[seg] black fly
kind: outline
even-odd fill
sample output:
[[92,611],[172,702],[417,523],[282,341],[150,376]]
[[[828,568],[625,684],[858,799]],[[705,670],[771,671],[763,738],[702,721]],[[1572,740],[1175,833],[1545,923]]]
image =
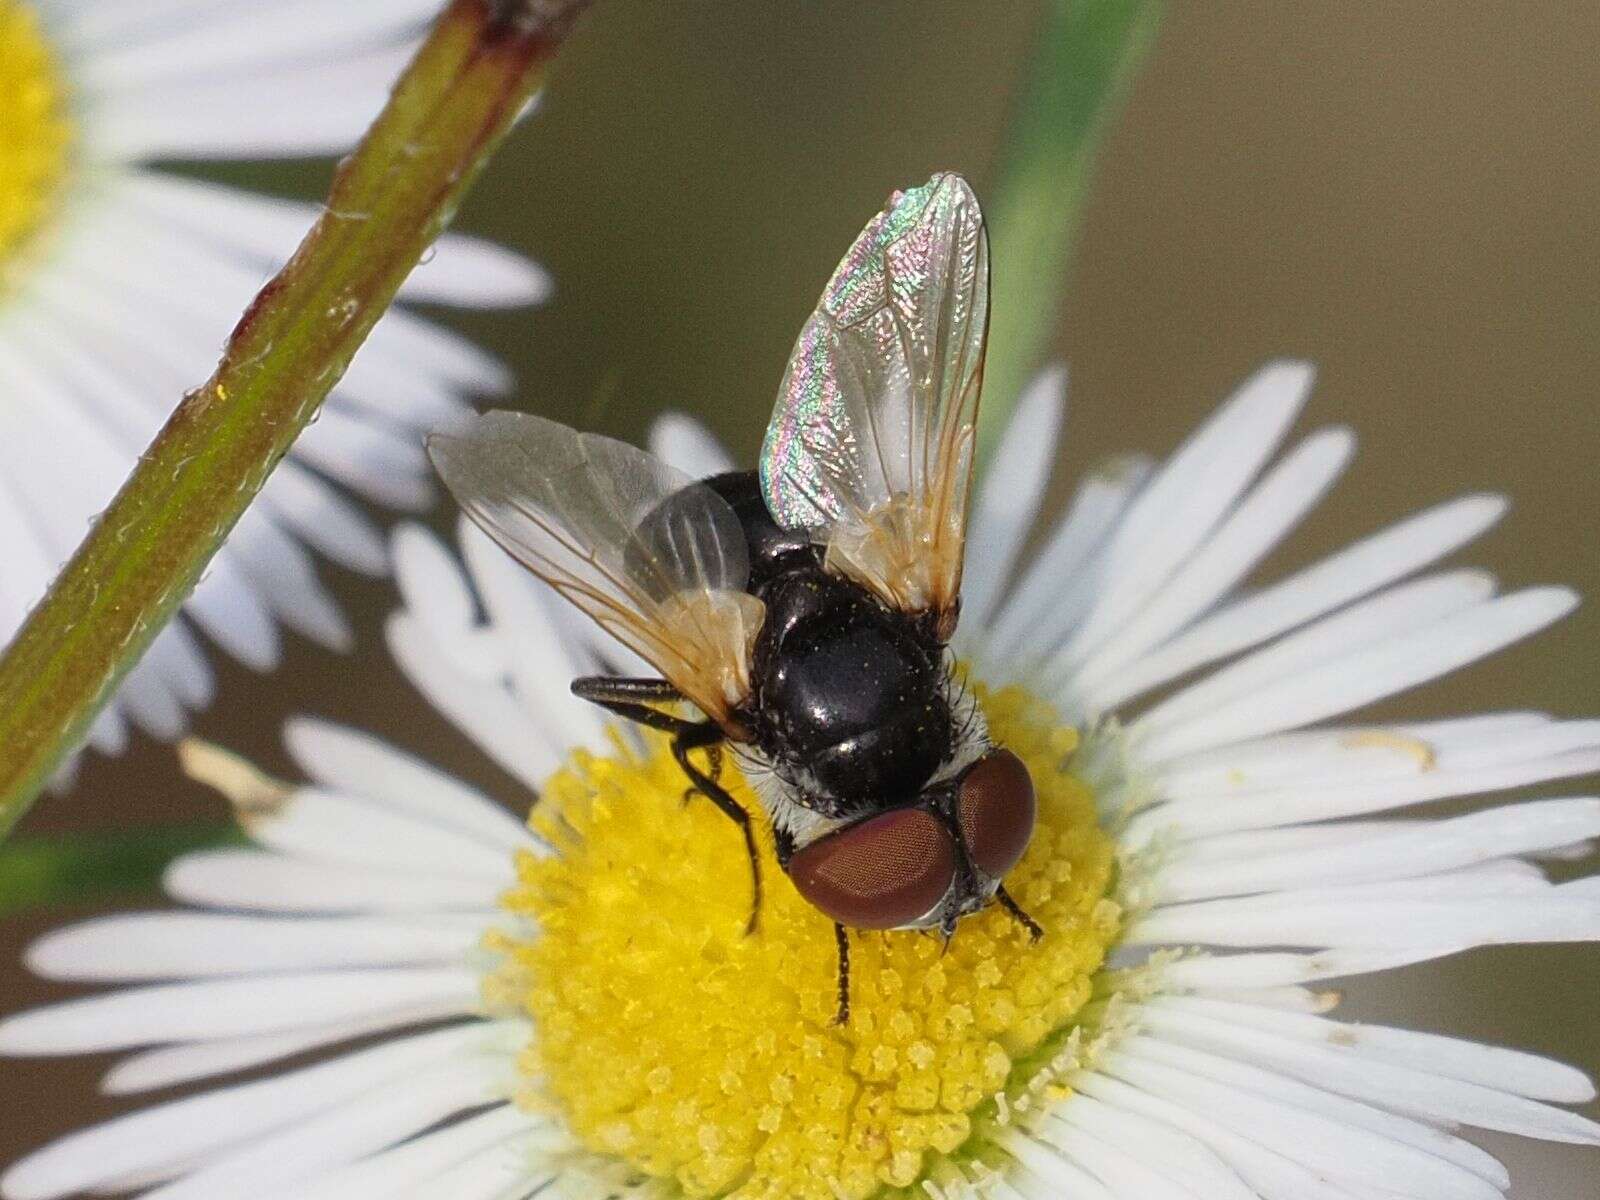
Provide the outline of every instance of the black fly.
[[1040,930],[1000,885],[1031,839],[1036,814],[1033,784],[1020,758],[991,742],[982,714],[954,677],[946,646],[958,619],[965,522],[987,318],[987,245],[977,201],[960,177],[945,175],[894,197],[852,245],[795,345],[757,470],[695,482],[636,448],[527,415],[490,412],[465,436],[435,436],[429,447],[440,473],[471,515],[508,551],[662,673],[660,678],[584,677],[572,690],[618,715],[670,734],[674,754],[690,784],[739,825],[752,867],[754,931],[762,889],[752,818],[717,778],[724,746],[740,760],[773,828],[779,862],[804,898],[835,921],[839,951],[839,1020],[848,1019],[848,928],[954,930],[959,918],[997,901],[1037,937]]

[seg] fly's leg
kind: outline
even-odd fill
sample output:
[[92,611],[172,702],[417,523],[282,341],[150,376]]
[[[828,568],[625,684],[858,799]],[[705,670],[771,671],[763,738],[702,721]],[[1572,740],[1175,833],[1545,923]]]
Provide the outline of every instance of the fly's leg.
[[[715,780],[721,769],[724,733],[714,721],[692,721],[652,708],[650,704],[683,700],[682,693],[666,680],[601,677],[582,677],[571,684],[572,694],[590,701],[623,718],[672,735],[671,753],[693,786],[691,790],[701,792],[741,829],[751,869],[753,902],[746,933],[752,933],[757,929],[762,897],[762,881],[753,824],[747,811]],[[705,749],[710,757],[713,775],[709,776],[689,761],[689,750]]]
[[762,898],[762,879],[753,823],[748,813],[715,779],[705,774],[690,761],[688,754],[691,749],[715,747],[724,735],[720,728],[712,722],[691,726],[674,737],[672,751],[681,768],[694,786],[740,827],[743,836],[751,870],[752,884],[752,908],[746,929],[746,933],[754,933],[758,927]]
[[[674,734],[699,727],[699,723],[687,721],[651,708],[651,704],[681,702],[685,697],[674,685],[663,679],[592,676],[578,678],[570,685],[573,694],[627,719],[651,728]],[[712,781],[720,780],[724,755],[720,743],[705,744]],[[702,790],[697,787],[685,789],[683,798],[686,803]]]
[[1004,910],[1013,917],[1028,930],[1032,941],[1037,942],[1043,935],[1043,930],[1017,903],[1006,890],[1002,884],[996,891],[996,898]]
[[571,693],[626,718],[653,728],[674,732],[678,726],[694,724],[676,717],[650,709],[647,705],[683,701],[684,695],[673,685],[664,679],[590,676],[575,679],[570,686]]
[[850,1015],[850,949],[848,932],[842,924],[836,922],[834,927],[836,938],[838,970],[838,995],[835,1025],[843,1026],[848,1024]]

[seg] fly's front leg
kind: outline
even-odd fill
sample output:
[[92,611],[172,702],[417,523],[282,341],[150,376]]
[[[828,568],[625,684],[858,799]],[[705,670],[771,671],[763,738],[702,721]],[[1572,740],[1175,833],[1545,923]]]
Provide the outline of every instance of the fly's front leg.
[[719,747],[724,734],[712,721],[699,725],[694,725],[675,736],[672,746],[674,757],[695,788],[704,795],[739,826],[743,836],[751,870],[752,884],[752,909],[747,925],[747,933],[754,933],[758,926],[762,897],[762,880],[753,824],[748,813],[717,781],[694,765],[687,755],[691,749]]
[[698,724],[658,710],[649,705],[682,701],[684,697],[678,689],[663,679],[592,676],[575,679],[570,686],[572,694],[636,723],[665,732],[677,734],[688,728],[695,728]]
[[[757,928],[762,896],[762,885],[758,853],[751,817],[715,778],[721,772],[723,732],[715,722],[688,720],[653,708],[649,705],[684,700],[682,693],[666,680],[604,677],[582,677],[571,684],[572,694],[597,704],[618,716],[672,735],[671,749],[676,761],[693,786],[691,790],[704,794],[741,829],[751,869],[753,901],[746,933],[753,933]],[[689,760],[689,750],[704,749],[711,758],[712,775],[708,776]]]

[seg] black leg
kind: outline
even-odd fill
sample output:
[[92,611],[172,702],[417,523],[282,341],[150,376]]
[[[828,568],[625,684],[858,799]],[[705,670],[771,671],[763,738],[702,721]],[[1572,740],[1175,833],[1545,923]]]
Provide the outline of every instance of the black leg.
[[626,701],[660,703],[683,700],[683,694],[667,680],[655,678],[635,678],[600,676],[576,678],[570,686],[572,693],[580,698],[603,704],[608,701]]
[[747,933],[754,933],[758,926],[762,897],[762,883],[758,850],[756,845],[753,824],[748,813],[716,780],[698,769],[687,756],[690,750],[699,748],[712,749],[723,735],[719,727],[709,722],[681,732],[674,738],[671,751],[695,790],[703,794],[740,827],[743,836],[751,870],[752,884],[752,909],[747,925]]
[[1016,902],[1005,889],[1002,884],[997,890],[996,897],[1003,908],[1028,930],[1033,941],[1037,942],[1043,935],[1043,930]]
[[835,1024],[841,1026],[848,1024],[850,1013],[850,952],[848,932],[842,924],[835,922],[838,970],[837,974],[838,994]]
[[[714,721],[693,721],[654,709],[649,704],[683,700],[682,693],[666,680],[598,677],[577,678],[571,686],[572,693],[624,718],[673,735],[672,754],[693,786],[685,798],[697,791],[706,796],[741,829],[751,869],[754,900],[746,932],[756,931],[762,898],[762,886],[758,853],[751,817],[717,781],[723,761],[722,742],[726,735]],[[688,751],[703,748],[709,756],[712,774],[708,776],[689,760]]]
[[698,727],[698,723],[651,708],[648,704],[678,701],[684,697],[666,680],[599,677],[582,677],[572,683],[571,690],[574,695],[598,705],[615,714],[648,727],[676,735]]

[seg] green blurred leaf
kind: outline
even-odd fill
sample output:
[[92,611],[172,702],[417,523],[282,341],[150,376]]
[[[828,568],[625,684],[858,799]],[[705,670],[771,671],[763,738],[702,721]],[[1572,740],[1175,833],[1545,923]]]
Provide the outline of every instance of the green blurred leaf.
[[31,909],[130,898],[152,898],[158,893],[163,871],[174,858],[196,850],[246,844],[245,836],[232,824],[218,823],[150,828],[132,832],[15,838],[0,848],[0,917]]
[[993,293],[979,444],[980,459],[987,458],[1026,384],[1048,353],[1097,148],[1155,34],[1161,6],[1158,0],[1049,0],[1036,58],[1026,78],[1004,152],[998,181],[985,204],[991,240]]

